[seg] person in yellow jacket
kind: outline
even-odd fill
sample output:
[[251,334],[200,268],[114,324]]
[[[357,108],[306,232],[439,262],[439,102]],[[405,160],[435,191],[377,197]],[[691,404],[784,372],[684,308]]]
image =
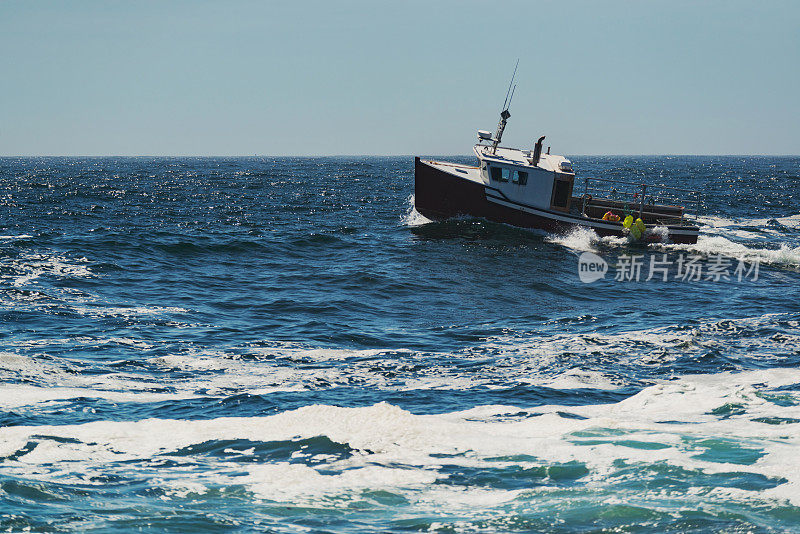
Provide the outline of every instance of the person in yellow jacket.
[[[637,218],[630,227],[630,231],[632,236],[637,240],[641,239],[645,232],[646,227],[641,218]],[[628,218],[632,218],[630,215]]]

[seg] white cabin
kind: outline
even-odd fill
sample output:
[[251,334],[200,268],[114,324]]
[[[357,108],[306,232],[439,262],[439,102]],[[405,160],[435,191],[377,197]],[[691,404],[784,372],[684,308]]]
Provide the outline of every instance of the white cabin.
[[569,212],[575,175],[570,161],[563,156],[541,153],[541,139],[535,149],[527,151],[479,143],[473,149],[480,162],[479,168],[482,181],[488,186],[498,191],[510,200],[538,208],[565,212]]

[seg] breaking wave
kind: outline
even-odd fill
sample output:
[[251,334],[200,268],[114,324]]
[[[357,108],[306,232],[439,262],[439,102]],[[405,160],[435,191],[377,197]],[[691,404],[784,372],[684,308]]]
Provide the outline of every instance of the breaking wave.
[[[532,411],[513,406],[487,406],[437,415],[417,415],[385,402],[359,408],[313,405],[265,417],[228,417],[199,421],[152,419],[130,422],[101,421],[79,425],[0,428],[0,451],[7,474],[63,484],[80,484],[110,476],[135,477],[149,485],[161,487],[170,499],[240,488],[268,501],[328,507],[346,506],[364,497],[364,491],[389,491],[408,502],[453,505],[456,513],[465,513],[474,500],[510,512],[523,509],[543,492],[568,492],[576,498],[615,487],[616,497],[647,507],[653,498],[676,512],[688,505],[685,499],[718,502],[782,502],[800,506],[800,474],[788,469],[800,438],[791,428],[800,421],[800,370],[774,369],[747,372],[687,376],[653,385],[618,403],[580,406],[543,405]],[[681,499],[671,501],[664,493],[675,487],[669,472],[682,479]],[[500,473],[518,472],[528,482],[518,487],[498,478]],[[184,468],[166,471],[153,461],[181,463]],[[648,489],[621,483],[634,474]],[[464,501],[451,497],[468,489],[477,491]],[[253,464],[257,458],[272,458],[270,465]],[[721,476],[737,475],[720,488]],[[195,471],[190,483],[184,473]]]

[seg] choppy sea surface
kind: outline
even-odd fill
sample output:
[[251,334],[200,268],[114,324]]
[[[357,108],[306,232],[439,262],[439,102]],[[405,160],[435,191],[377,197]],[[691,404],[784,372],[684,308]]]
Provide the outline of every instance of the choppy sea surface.
[[[432,223],[413,211],[413,159],[408,157],[310,158],[0,158],[0,531],[31,531],[541,532],[780,532],[800,529],[800,157],[578,157],[572,159],[580,176],[613,177],[697,188],[706,195],[697,245],[633,244],[623,239],[600,239],[589,230],[554,236],[468,218]],[[730,277],[682,277],[674,265],[666,280],[644,276],[653,258],[675,261],[689,255],[706,267],[730,261]],[[607,277],[587,285],[578,278],[578,255],[589,250],[610,263]],[[642,256],[641,280],[615,280],[614,269],[626,255]],[[745,256],[759,271],[737,277],[733,270]]]

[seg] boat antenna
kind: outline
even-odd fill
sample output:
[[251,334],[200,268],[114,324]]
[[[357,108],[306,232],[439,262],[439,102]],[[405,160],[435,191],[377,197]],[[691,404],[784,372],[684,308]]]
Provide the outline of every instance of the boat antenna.
[[501,113],[501,118],[496,131],[492,147],[492,153],[495,154],[498,146],[501,141],[502,137],[507,121],[510,116],[509,108],[516,88],[514,82],[519,62],[519,58],[518,57],[503,105]]
[[502,110],[507,110],[510,105],[509,95],[511,95],[511,99],[513,99],[513,90],[516,86],[512,88],[513,82],[515,78],[515,74],[516,74],[519,62],[519,58],[518,58],[515,66],[509,86],[507,92],[502,108]]
[[517,86],[518,85],[514,84],[506,109],[510,108],[511,102],[513,99],[514,94]]

